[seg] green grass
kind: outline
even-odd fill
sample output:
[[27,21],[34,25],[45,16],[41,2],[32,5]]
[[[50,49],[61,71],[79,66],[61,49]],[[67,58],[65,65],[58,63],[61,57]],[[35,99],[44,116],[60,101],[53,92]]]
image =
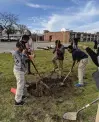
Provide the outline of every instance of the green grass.
[[[96,88],[95,83],[92,78],[92,74],[96,69],[97,67],[92,63],[91,59],[89,59],[89,63],[86,70],[86,75],[88,79],[86,79],[87,84],[85,88],[81,89],[75,89],[74,93],[72,93],[72,89],[69,90],[63,93],[66,94],[58,97],[52,96],[44,96],[39,98],[31,96],[27,101],[27,104],[21,107],[15,107],[14,104],[14,96],[11,92],[10,94],[10,88],[12,87],[16,87],[16,80],[13,74],[13,59],[11,55],[12,54],[7,54],[3,53],[5,54],[0,54],[0,72],[2,72],[2,74],[0,74],[0,122],[49,122],[48,119],[50,120],[49,116],[50,116],[55,118],[50,122],[61,122],[62,122],[60,119],[65,112],[72,111],[76,111],[84,105],[90,102],[98,97],[98,91]],[[36,51],[36,54],[35,63],[40,73],[42,73],[44,76],[44,73],[50,73],[51,69],[52,71],[53,66],[51,61],[53,56],[52,51],[43,51],[39,50],[41,51]],[[95,118],[97,108],[97,104],[90,107],[83,112],[83,121],[86,122],[93,122]],[[72,59],[70,54],[66,51],[64,63],[64,75],[65,73],[66,75],[70,68],[72,63]],[[77,76],[77,65],[74,70],[73,74],[71,74],[71,77]],[[83,45],[83,44],[90,45],[88,46],[92,47],[92,43],[79,43]],[[27,76],[27,79],[33,79],[33,76]],[[60,99],[61,99],[64,101],[61,103],[56,102]],[[39,112],[37,115],[37,116],[33,114],[35,111]],[[33,72],[35,72],[34,68],[33,70],[32,68]],[[49,115],[48,117],[47,114]]]

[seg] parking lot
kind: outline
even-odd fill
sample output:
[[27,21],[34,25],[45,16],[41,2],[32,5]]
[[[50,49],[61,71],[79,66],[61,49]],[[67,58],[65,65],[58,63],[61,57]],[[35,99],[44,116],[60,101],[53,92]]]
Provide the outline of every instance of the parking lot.
[[[0,53],[6,52],[10,52],[15,48],[16,42],[0,42]],[[54,44],[54,42],[34,42],[33,44],[34,50],[37,50],[37,47],[42,47],[49,46]]]

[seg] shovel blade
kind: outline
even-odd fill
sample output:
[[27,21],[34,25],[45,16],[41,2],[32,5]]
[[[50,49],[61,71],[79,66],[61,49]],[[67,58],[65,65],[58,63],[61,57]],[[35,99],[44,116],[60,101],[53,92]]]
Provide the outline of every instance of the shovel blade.
[[63,115],[63,119],[70,120],[76,120],[77,118],[77,112],[68,112]]

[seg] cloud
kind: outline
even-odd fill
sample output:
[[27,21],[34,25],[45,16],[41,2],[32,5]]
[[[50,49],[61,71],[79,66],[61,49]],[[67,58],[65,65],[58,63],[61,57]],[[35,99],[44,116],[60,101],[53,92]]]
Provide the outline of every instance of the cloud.
[[55,13],[51,14],[53,15],[47,16],[42,17],[44,18],[40,17],[33,17],[29,18],[29,21],[32,21],[32,24],[30,24],[34,27],[33,30],[42,30],[46,29],[52,31],[59,31],[63,28],[65,28],[71,30],[83,32],[91,32],[93,33],[99,31],[99,23],[98,19],[99,14],[99,10],[98,6],[97,6],[95,1],[88,1],[87,3],[82,6],[77,7],[79,8],[74,7],[68,8],[64,10],[62,10],[59,14]]
[[91,23],[75,28],[77,29],[74,30],[78,31],[77,30],[81,31],[79,30],[84,30],[85,32],[89,32],[93,33],[94,32],[98,32],[99,31],[98,24],[99,26],[99,21]]
[[76,4],[80,4],[81,1],[79,0],[72,0],[70,1]]
[[43,9],[64,9],[62,8],[50,5],[44,5],[31,3],[26,3],[26,5],[33,8],[37,8],[38,10],[38,8]]
[[25,4],[30,7],[37,8],[47,7],[49,6],[41,6],[37,4],[29,3]]
[[[41,22],[41,23],[43,27],[43,28],[47,29],[51,31],[60,31],[62,27],[63,28],[64,28],[76,31],[89,31],[91,32],[96,30],[98,31],[99,29],[98,28],[99,22],[93,22],[94,20],[97,16],[98,14],[99,16],[99,9],[95,6],[95,2],[94,1],[90,1],[86,3],[86,5],[81,8],[81,6],[78,11],[78,13],[76,10],[75,14],[72,10],[68,15],[66,14],[54,14],[49,17],[47,22]],[[93,26],[94,25],[96,26]],[[98,29],[95,29],[96,28]]]

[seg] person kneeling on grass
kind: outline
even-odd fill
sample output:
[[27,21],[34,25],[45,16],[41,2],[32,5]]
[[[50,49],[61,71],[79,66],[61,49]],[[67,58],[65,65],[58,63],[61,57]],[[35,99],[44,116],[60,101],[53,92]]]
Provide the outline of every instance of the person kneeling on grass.
[[27,66],[26,67],[28,58],[26,54],[26,50],[24,48],[24,51],[22,46],[18,41],[16,44],[16,49],[14,53],[13,54],[14,60],[15,64],[14,62],[14,67],[13,71],[17,81],[17,86],[15,98],[15,105],[23,105],[24,103],[23,99],[25,96],[24,91],[25,93],[25,74]]
[[[55,43],[55,48],[53,52],[54,55],[55,53],[55,55],[52,60],[54,67],[54,72],[58,67],[59,71],[59,78],[63,77],[62,76],[63,70],[63,63],[65,50],[63,45],[61,44],[60,40],[56,40]],[[58,64],[57,65],[57,63],[58,63]]]
[[67,48],[70,53],[72,53],[73,62],[71,70],[72,71],[75,64],[78,63],[79,63],[78,70],[78,76],[79,82],[74,86],[79,87],[83,87],[84,85],[84,81],[83,81],[85,73],[85,69],[88,62],[88,55],[79,49],[75,49],[70,45],[71,46],[67,46],[69,47]]

